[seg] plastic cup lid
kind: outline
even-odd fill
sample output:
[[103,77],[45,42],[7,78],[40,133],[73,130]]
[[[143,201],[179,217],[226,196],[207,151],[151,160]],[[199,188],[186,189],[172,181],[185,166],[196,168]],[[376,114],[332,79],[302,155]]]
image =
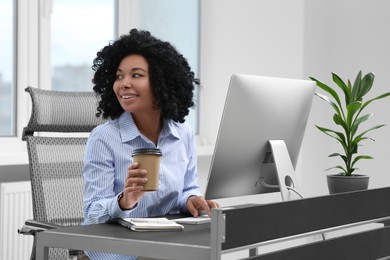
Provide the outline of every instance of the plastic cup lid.
[[161,156],[162,154],[160,150],[161,149],[155,148],[138,148],[140,149],[135,149],[132,154],[132,156],[142,154],[153,155],[157,155]]

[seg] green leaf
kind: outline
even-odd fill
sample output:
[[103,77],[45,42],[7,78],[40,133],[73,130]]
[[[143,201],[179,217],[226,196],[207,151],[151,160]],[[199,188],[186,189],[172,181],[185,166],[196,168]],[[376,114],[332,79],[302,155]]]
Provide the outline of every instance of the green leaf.
[[351,165],[352,168],[356,163],[358,161],[362,159],[373,159],[373,157],[365,155],[360,155],[362,156],[357,156],[353,161]]
[[352,122],[353,118],[357,111],[359,111],[359,110],[361,106],[361,102],[357,101],[355,102],[353,102],[347,105],[347,125],[350,126],[352,125]]
[[320,93],[315,92],[314,94],[331,105],[333,107],[337,114],[339,114],[341,117],[341,112],[339,108],[336,103],[335,103],[327,96]]
[[340,125],[346,132],[348,131],[348,127],[345,122],[341,117],[340,115],[335,113],[333,117],[333,121],[334,121],[336,125]]
[[332,169],[339,169],[343,171],[339,173],[341,174],[344,175],[348,172],[342,167],[343,166],[338,165],[336,166],[325,169],[325,171],[328,171]]
[[368,137],[364,137],[360,136],[361,137],[357,137],[352,140],[352,142],[357,144],[364,140],[370,139],[371,140],[376,141],[373,139]]
[[356,136],[355,140],[360,138],[360,139],[367,133],[373,130],[378,129],[386,125],[384,124],[380,125],[379,125],[372,127],[371,128],[364,131],[357,136]]
[[372,112],[371,114],[367,114],[356,119],[353,123],[351,127],[351,137],[352,137],[356,134],[358,127],[362,122],[366,121],[374,116],[374,115]]
[[357,101],[359,99],[357,98],[361,90],[360,91],[361,87],[362,71],[359,71],[359,72],[356,78],[352,88],[352,97],[353,101]]
[[346,144],[346,140],[345,135],[339,132],[335,131],[331,129],[329,129],[316,125],[317,128],[324,133],[329,136],[335,139],[346,149],[347,145]]
[[341,157],[345,164],[347,164],[347,157],[346,156],[339,153],[333,153],[328,156],[329,157],[337,157],[337,156]]
[[360,110],[361,111],[366,107],[372,102],[376,100],[377,100],[390,96],[390,92],[386,92],[388,93],[385,93],[376,97],[365,102],[363,104]]
[[345,97],[345,104],[349,105],[352,101],[352,95],[351,90],[337,74],[333,73],[332,72],[332,77],[334,82],[339,86],[344,93]]
[[363,98],[363,96],[364,96],[371,90],[375,76],[373,73],[368,73],[362,78],[361,83],[360,90],[357,96],[358,101],[359,100]]
[[357,153],[358,151],[358,143],[354,142],[351,142],[350,145],[348,152],[348,153],[351,157],[352,155]]
[[312,80],[316,82],[317,86],[318,86],[325,91],[331,95],[335,100],[338,105],[339,108],[343,107],[341,105],[340,99],[336,91],[334,90],[330,87],[318,80],[312,77],[308,77]]

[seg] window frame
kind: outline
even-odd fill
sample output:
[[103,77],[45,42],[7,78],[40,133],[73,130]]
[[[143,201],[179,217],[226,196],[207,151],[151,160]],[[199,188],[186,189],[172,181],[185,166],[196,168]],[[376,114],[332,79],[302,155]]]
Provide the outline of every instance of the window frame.
[[23,128],[28,123],[28,116],[31,112],[31,101],[24,89],[28,86],[38,86],[38,51],[36,51],[38,46],[38,32],[39,0],[15,0],[15,7],[16,23],[14,28],[15,32],[16,50],[15,61],[16,85],[16,135],[12,137],[1,137],[0,139],[2,144],[0,148],[0,165],[24,164],[28,164],[27,150],[25,142],[21,140]]

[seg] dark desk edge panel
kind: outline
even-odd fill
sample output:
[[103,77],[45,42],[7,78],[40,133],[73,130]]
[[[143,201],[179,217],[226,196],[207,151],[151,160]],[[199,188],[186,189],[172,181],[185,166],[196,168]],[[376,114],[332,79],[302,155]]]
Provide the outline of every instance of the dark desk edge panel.
[[363,191],[332,195],[297,200],[249,207],[236,209],[227,209],[222,213],[226,214],[225,241],[222,245],[222,250],[224,250],[290,236],[334,227],[354,223],[377,219],[385,218],[390,216],[390,204],[386,198],[390,198],[390,187]]
[[322,241],[316,242],[309,245],[304,245],[271,253],[250,258],[252,260],[277,260],[281,259],[298,260],[310,260],[314,259],[319,260],[330,260],[328,259],[336,260],[340,259],[341,260],[369,260],[382,258],[390,255],[390,226],[381,229],[368,231]]

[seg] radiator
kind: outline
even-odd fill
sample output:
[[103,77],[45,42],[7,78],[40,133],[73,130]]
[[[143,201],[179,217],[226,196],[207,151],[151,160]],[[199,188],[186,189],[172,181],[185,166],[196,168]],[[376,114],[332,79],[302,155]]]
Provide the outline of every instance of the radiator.
[[32,202],[30,181],[18,182],[0,183],[0,259],[5,260],[23,260],[30,259],[31,251],[33,244],[33,240],[32,236],[18,234],[17,230],[23,226],[25,219],[33,219],[32,208]]

